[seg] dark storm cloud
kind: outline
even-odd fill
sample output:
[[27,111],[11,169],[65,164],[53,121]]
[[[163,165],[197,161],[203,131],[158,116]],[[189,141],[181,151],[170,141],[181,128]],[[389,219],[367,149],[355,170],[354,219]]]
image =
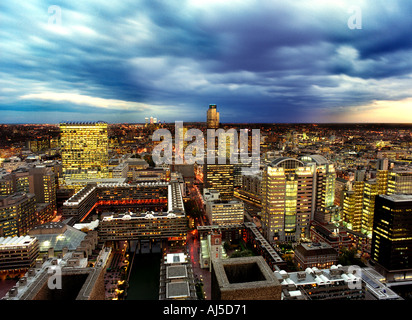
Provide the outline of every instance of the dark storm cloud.
[[[287,2],[268,0],[252,1],[196,1],[158,0],[113,2],[96,0],[61,2],[38,1],[25,4],[9,2],[0,4],[1,37],[0,76],[0,109],[8,120],[18,111],[30,115],[30,111],[43,112],[55,108],[56,122],[66,113],[71,116],[82,114],[93,116],[100,111],[109,122],[116,113],[116,121],[144,121],[144,117],[152,115],[164,120],[204,121],[208,103],[218,104],[223,122],[249,121],[280,122],[319,121],[319,115],[327,113],[334,108],[366,104],[374,100],[404,99],[410,97],[412,66],[411,53],[412,5],[410,1],[349,1],[299,0]],[[347,25],[352,13],[347,10],[354,5],[361,10],[362,29],[350,29]],[[50,25],[48,7],[55,4],[61,8],[61,25]]]

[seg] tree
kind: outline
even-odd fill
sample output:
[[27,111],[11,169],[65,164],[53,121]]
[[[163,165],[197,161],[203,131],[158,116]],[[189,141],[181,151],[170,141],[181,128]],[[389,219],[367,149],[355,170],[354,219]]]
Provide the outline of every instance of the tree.
[[365,265],[360,259],[356,257],[357,250],[355,249],[357,248],[346,249],[348,248],[342,248],[338,261],[339,264],[344,265],[359,265],[360,267],[364,267]]

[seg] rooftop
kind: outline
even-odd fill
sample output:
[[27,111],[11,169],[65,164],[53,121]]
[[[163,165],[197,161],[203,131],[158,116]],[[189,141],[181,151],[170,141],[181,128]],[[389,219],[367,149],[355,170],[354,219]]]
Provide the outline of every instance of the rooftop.
[[84,240],[86,233],[80,231],[68,225],[58,222],[54,222],[50,223],[46,223],[36,227],[29,231],[29,235],[36,237],[39,241],[39,248],[41,252],[49,251],[47,250],[52,247],[56,251],[62,251],[66,246],[68,250],[75,250],[80,244],[82,240]]
[[412,201],[412,194],[393,194],[389,195],[378,195],[381,197],[388,200],[395,202],[408,202]]
[[338,252],[333,248],[329,244],[320,242],[321,243],[315,242],[311,243],[302,243],[297,246],[295,250],[295,253],[299,253],[304,256],[322,255],[327,254],[333,254],[338,255]]
[[324,156],[320,155],[307,155],[302,157],[301,156],[301,160],[305,162],[309,162],[310,160],[314,161],[317,165],[320,165],[329,164],[329,162]]
[[21,246],[25,246],[31,244],[36,239],[27,235],[26,236],[14,237],[0,237],[0,250],[1,248],[2,247]]

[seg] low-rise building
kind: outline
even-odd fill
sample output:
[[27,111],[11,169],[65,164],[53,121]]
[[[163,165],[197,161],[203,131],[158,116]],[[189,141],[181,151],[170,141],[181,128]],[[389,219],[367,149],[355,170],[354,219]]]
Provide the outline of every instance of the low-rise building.
[[[273,272],[282,286],[283,300],[289,300],[299,296],[295,293],[299,290],[303,296],[302,299],[309,300],[365,300],[366,285],[357,271],[361,269],[357,266],[347,266],[335,265],[328,269],[308,268],[304,271],[292,272],[287,272],[283,270]],[[293,295],[289,294],[293,291]]]
[[294,261],[297,266],[300,270],[305,270],[306,268],[310,268],[315,267],[325,269],[337,264],[338,260],[338,252],[333,248],[329,245],[325,243],[311,242],[313,243],[302,243],[297,246],[294,251]]
[[191,263],[186,254],[182,253],[169,253],[163,257],[160,270],[159,300],[197,300],[193,269]]
[[225,200],[214,200],[206,202],[206,214],[208,218],[212,225],[238,224],[244,223],[244,205],[242,201],[234,200],[227,201]]
[[25,236],[0,238],[0,273],[18,272],[25,271],[34,266],[39,253],[39,241],[35,238],[27,235]]

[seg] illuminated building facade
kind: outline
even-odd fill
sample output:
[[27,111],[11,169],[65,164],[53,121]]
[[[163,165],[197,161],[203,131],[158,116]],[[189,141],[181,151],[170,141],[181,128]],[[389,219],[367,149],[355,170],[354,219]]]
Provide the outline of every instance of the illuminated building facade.
[[395,194],[407,194],[412,193],[412,172],[407,170],[383,170],[386,166],[379,162],[376,178],[365,181],[354,181],[351,188],[344,191],[344,200],[342,214],[344,225],[351,230],[365,234],[370,238],[372,237],[373,221],[376,195]]
[[363,211],[362,204],[363,206],[364,181],[354,181],[350,190],[344,190],[344,199],[342,211],[342,219],[344,224],[347,228],[357,232],[361,232],[362,224],[362,217]]
[[207,113],[207,128],[210,129],[215,129],[219,128],[219,113],[215,104],[210,104]]
[[7,173],[8,174],[0,175],[0,196],[9,195],[13,193],[15,189],[12,175]]
[[186,240],[187,220],[183,203],[182,190],[178,182],[150,182],[137,184],[90,184],[74,195],[64,203],[63,213],[64,217],[74,217],[74,221],[83,221],[94,209],[106,212],[100,224],[100,236],[104,241],[117,240],[135,240],[158,239],[173,241]]
[[206,215],[208,216],[209,222],[213,225],[240,224],[244,222],[244,205],[242,201],[232,200],[228,201],[220,200],[216,200],[212,201],[206,201]]
[[399,170],[394,170],[389,172],[388,177],[388,181],[387,194],[407,194],[412,193],[412,171],[406,170],[405,171]]
[[79,222],[85,219],[94,208],[101,211],[140,211],[164,211],[168,204],[169,183],[165,182],[145,182],[137,184],[117,183],[110,183],[102,184],[90,183],[63,203],[63,216],[66,218],[72,217]]
[[262,225],[265,237],[270,241],[296,241],[309,235],[309,224],[311,216],[312,207],[313,175],[310,167],[306,166],[302,161],[291,158],[282,157],[271,162],[263,171],[261,188],[262,200]]
[[218,191],[220,194],[220,200],[231,200],[234,196],[234,185],[233,164],[211,164],[205,163],[203,166],[204,173],[203,175],[204,183],[204,187],[208,189]]
[[179,215],[169,214],[165,214],[149,212],[139,214],[137,213],[128,214],[106,215],[103,218],[100,224],[99,236],[103,241],[118,240],[153,240],[151,239],[170,241],[185,241],[187,234],[187,220],[184,214]]
[[387,170],[378,170],[376,179],[378,186],[378,194],[386,194],[388,186],[388,175],[389,171]]
[[34,194],[20,192],[16,192],[11,195],[5,196],[0,196],[0,237],[5,237],[22,236],[27,234],[27,232],[37,224],[36,209],[36,202]]
[[28,236],[22,236],[18,237],[0,237],[0,274],[6,272],[19,272],[26,271],[30,268],[34,266],[39,253],[39,242],[36,238]]
[[329,222],[338,218],[332,213],[336,213],[335,196],[335,186],[336,174],[334,166],[324,157],[320,155],[310,155],[308,156],[304,156],[299,159],[309,166],[310,166],[313,174],[313,185],[312,220],[317,216],[321,216],[319,219],[325,222]]
[[366,234],[370,236],[372,235],[373,223],[373,219],[375,204],[375,198],[379,193],[378,183],[374,180],[365,181],[363,195],[362,221],[361,222],[361,232]]
[[56,195],[56,182],[55,175],[51,169],[46,167],[33,167],[29,168],[20,168],[4,176],[0,177],[0,181],[1,195],[10,196],[16,194],[17,198],[19,193],[24,194],[33,194],[35,199],[36,215],[37,223],[42,223],[50,221],[55,217],[57,212]]
[[380,195],[376,196],[373,229],[371,252],[371,257],[377,264],[380,269],[378,271],[387,276],[389,272],[401,278],[406,273],[412,271],[412,195],[395,194],[393,195]]
[[108,169],[108,125],[104,122],[68,122],[66,123],[60,123],[60,137],[62,164],[63,168],[62,171],[64,179],[86,179],[107,178],[109,174]]

